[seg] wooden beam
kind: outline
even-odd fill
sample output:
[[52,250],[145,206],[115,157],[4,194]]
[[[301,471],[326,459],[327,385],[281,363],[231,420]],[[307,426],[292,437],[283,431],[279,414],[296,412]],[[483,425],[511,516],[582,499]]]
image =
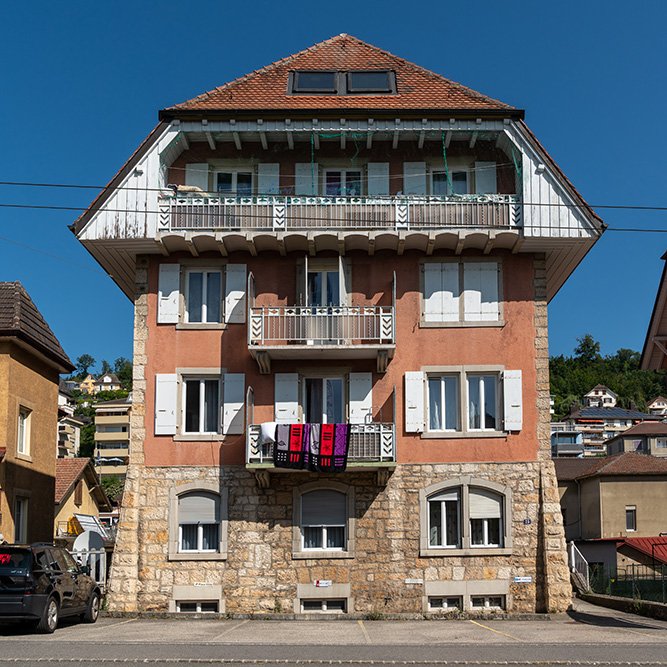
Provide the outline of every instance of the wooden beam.
[[455,250],[455,254],[459,256],[462,252],[464,247],[465,241],[465,236],[463,232],[459,230],[458,235],[458,239],[457,244]]
[[216,144],[211,132],[205,132],[205,135],[211,149],[214,150],[216,149]]
[[161,238],[156,238],[155,241],[163,256],[168,257],[170,254],[168,250],[164,244]]
[[433,252],[435,244],[435,233],[433,232],[429,232],[429,237],[427,243],[426,254],[430,256]]
[[346,147],[346,135],[343,131],[343,133],[341,133],[340,141],[340,145],[341,149],[345,149]]
[[189,141],[186,133],[182,132],[180,136],[181,139],[183,143],[184,150],[188,150],[190,147]]
[[232,132],[232,136],[236,147],[239,152],[242,148],[242,145],[239,133],[237,132]]
[[281,256],[286,256],[287,252],[286,251],[285,242],[281,234],[277,239],[277,243],[279,252]]
[[186,245],[191,253],[194,257],[198,257],[200,255],[199,254],[192,238],[190,237],[185,237],[185,241]]
[[469,147],[471,150],[475,146],[477,138],[477,133],[475,132],[473,132],[470,140]]
[[259,132],[260,139],[262,147],[264,150],[268,150],[268,143],[267,139],[266,134],[265,132]]
[[369,256],[373,256],[374,254],[376,243],[375,235],[376,234],[373,233],[369,234],[368,243],[368,252]]
[[286,134],[287,141],[288,147],[291,150],[295,149],[294,148],[294,141],[292,133],[288,131]]
[[424,145],[426,133],[425,131],[421,131],[419,135],[418,146],[419,149],[422,149]]
[[338,251],[341,256],[345,256],[345,237],[343,232],[339,232],[338,235]]
[[370,150],[372,146],[373,134],[374,133],[370,132],[367,135],[366,148]]
[[489,230],[489,237],[482,254],[489,254],[493,247],[495,243],[496,237],[496,230]]
[[313,137],[314,145],[315,149],[319,150],[320,148],[320,142],[319,137],[317,133],[314,133]]
[[397,255],[402,256],[404,253],[406,241],[404,232],[399,232],[399,234],[397,246]]
[[517,240],[512,248],[511,253],[513,254],[517,254],[523,244],[525,239],[522,237],[518,237]]
[[446,132],[445,137],[445,148],[448,149],[452,138],[453,132],[450,130]]
[[309,254],[311,256],[316,256],[315,240],[314,236],[311,231],[308,235],[308,237],[307,241]]
[[399,141],[399,133],[396,129],[394,132],[393,139],[392,149],[397,149]]

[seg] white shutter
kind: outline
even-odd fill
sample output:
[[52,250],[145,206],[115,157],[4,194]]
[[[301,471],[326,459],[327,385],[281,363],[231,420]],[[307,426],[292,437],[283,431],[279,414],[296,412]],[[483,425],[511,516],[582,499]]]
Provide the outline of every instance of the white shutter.
[[291,424],[299,422],[299,375],[296,373],[275,373],[274,415],[274,421],[279,424]]
[[279,194],[279,173],[280,167],[279,163],[260,163],[258,166],[258,172],[257,191],[258,195],[275,195]]
[[177,374],[156,374],[155,379],[155,435],[175,435],[177,423]]
[[185,184],[189,186],[195,186],[206,192],[207,192],[209,187],[208,183],[209,183],[208,175],[209,167],[207,163],[193,163],[185,165]]
[[178,503],[178,524],[217,523],[220,521],[220,497],[216,494],[203,492],[190,493],[180,497]]
[[403,168],[404,168],[403,189],[403,194],[408,195],[426,195],[426,162],[405,162]]
[[475,192],[478,194],[497,194],[497,185],[496,162],[475,162]]
[[159,269],[158,304],[158,310],[157,323],[178,323],[179,311],[180,264],[160,264]]
[[408,372],[405,373],[405,428],[406,432],[424,432],[424,374],[421,372]]
[[354,424],[362,424],[372,420],[372,373],[367,372],[349,374],[349,423]]
[[389,167],[389,163],[384,162],[382,163],[369,163],[367,173],[367,191],[369,196],[387,196],[390,194]]
[[518,431],[522,429],[523,412],[522,409],[522,374],[521,370],[506,370],[503,374],[504,427],[504,431]]
[[459,312],[460,295],[459,286],[459,265],[455,262],[436,263],[428,262],[424,264],[424,322],[458,322],[460,317]]
[[310,163],[295,163],[295,196],[312,196],[318,194],[318,185],[319,165]]
[[494,262],[465,262],[464,267],[464,320],[469,321],[498,321],[499,317],[498,290],[498,264]]
[[244,411],[245,377],[243,373],[228,373],[223,375],[223,405],[222,434],[242,434],[244,431]]
[[226,266],[225,281],[225,322],[230,323],[241,323],[245,322],[246,308],[246,284],[247,264],[229,264]]
[[502,498],[498,494],[482,489],[471,489],[469,492],[469,519],[502,518]]
[[341,254],[339,257],[339,305],[344,306],[350,305],[349,300],[351,280],[351,275],[350,266]]

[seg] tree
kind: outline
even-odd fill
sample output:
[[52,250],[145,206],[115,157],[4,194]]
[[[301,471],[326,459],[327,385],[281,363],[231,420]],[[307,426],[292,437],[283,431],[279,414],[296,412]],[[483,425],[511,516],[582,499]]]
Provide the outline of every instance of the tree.
[[114,371],[119,380],[125,388],[129,391],[132,389],[132,362],[124,357],[118,357],[114,363]]
[[96,361],[92,356],[87,354],[84,354],[76,359],[77,369],[81,377],[84,378],[89,374],[89,368],[95,365]]
[[579,344],[574,351],[576,357],[585,362],[591,362],[600,359],[600,343],[596,341],[591,334],[586,333],[583,337],[577,339]]
[[119,500],[123,493],[125,484],[124,480],[115,475],[111,475],[111,476],[103,478],[101,483],[104,490],[110,500],[115,501]]
[[113,369],[109,362],[103,359],[100,374],[102,375],[109,374],[113,372]]

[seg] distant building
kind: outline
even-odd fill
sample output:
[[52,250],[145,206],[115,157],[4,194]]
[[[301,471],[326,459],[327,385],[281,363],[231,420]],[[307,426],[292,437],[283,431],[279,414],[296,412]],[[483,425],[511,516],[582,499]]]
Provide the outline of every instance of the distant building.
[[[608,455],[613,455],[618,453],[632,451],[658,457],[667,457],[667,423],[660,421],[656,422],[643,422],[629,428],[622,433],[606,441]],[[667,524],[664,529],[667,531]]]
[[95,385],[97,381],[95,377],[89,374],[84,378],[84,380],[79,384],[78,388],[81,392],[86,393],[91,395],[95,393]]
[[585,453],[585,448],[583,440],[583,434],[581,431],[564,429],[552,430],[551,436],[552,452],[552,457],[565,456],[583,456]]
[[131,395],[125,398],[97,403],[95,407],[95,446],[94,455],[97,472],[101,477],[114,476],[124,479],[126,475],[129,456],[131,400]]
[[616,406],[617,399],[617,395],[605,386],[598,383],[594,388],[584,395],[584,405],[588,407],[603,407],[612,408]]
[[56,455],[54,444],[57,440],[59,374],[73,372],[74,367],[53,333],[20,282],[2,282],[0,286],[0,395],[3,399],[0,414],[0,532],[8,542],[21,543],[52,540],[53,534],[53,514],[55,485]]
[[648,412],[652,414],[659,415],[667,415],[667,399],[662,396],[658,396],[650,401],[647,405]]
[[103,374],[95,383],[95,393],[98,393],[102,391],[115,391],[122,390],[124,387],[115,374]]

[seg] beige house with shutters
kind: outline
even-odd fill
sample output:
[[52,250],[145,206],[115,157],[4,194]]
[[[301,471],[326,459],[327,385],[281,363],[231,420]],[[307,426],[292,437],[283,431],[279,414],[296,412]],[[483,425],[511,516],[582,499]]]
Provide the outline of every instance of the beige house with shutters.
[[565,610],[571,593],[556,480],[550,454],[547,304],[603,232],[602,224],[522,121],[525,112],[471,90],[348,35],[339,35],[187,102],[161,111],[159,124],[72,229],[135,305],[134,377],[129,466],[108,597],[111,609],[252,613],[446,613],[454,610],[526,612]]

